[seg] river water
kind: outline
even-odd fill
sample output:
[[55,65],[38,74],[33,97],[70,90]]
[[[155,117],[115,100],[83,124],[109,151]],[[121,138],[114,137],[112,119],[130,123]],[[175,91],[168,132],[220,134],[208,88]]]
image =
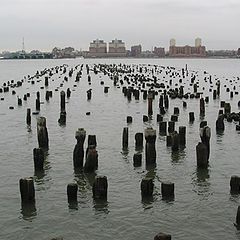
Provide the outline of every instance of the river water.
[[[220,59],[75,59],[73,60],[34,60],[0,61],[0,85],[11,80],[19,81],[28,75],[34,75],[37,70],[68,64],[69,68],[84,64],[82,77],[79,83],[74,82],[76,73],[60,88],[64,75],[54,74],[50,80],[48,90],[53,90],[53,97],[46,103],[45,96],[44,79],[33,85],[25,81],[21,87],[15,89],[17,95],[12,95],[11,91],[0,95],[4,100],[0,101],[0,126],[1,130],[0,147],[0,239],[28,239],[45,240],[60,236],[67,240],[86,239],[110,239],[141,240],[153,239],[158,232],[165,232],[171,234],[173,239],[183,240],[222,239],[240,239],[240,233],[233,225],[240,199],[238,195],[231,195],[229,182],[232,175],[240,175],[239,156],[240,135],[236,130],[236,123],[225,122],[225,130],[223,134],[216,134],[215,126],[221,99],[231,103],[232,111],[239,112],[238,105],[239,95],[230,96],[226,91],[225,84],[232,90],[235,85],[236,91],[240,91],[240,60]],[[210,164],[208,170],[198,170],[196,166],[196,146],[199,141],[199,124],[201,120],[199,114],[199,99],[187,99],[187,109],[182,108],[182,100],[176,99],[170,101],[170,106],[163,120],[169,120],[175,106],[180,108],[179,120],[176,124],[176,129],[182,125],[187,127],[187,147],[176,153],[172,153],[171,148],[166,147],[166,138],[159,135],[156,117],[158,111],[158,95],[153,102],[153,119],[143,124],[142,116],[147,113],[147,101],[143,101],[141,93],[139,102],[133,99],[130,103],[123,95],[121,88],[113,86],[113,82],[107,75],[90,73],[93,85],[88,85],[85,64],[91,67],[96,63],[139,65],[143,65],[153,69],[153,65],[175,67],[177,71],[188,66],[189,74],[194,73],[199,81],[200,89],[204,86],[203,96],[209,96],[210,101],[206,106],[205,119],[212,131],[211,142]],[[97,204],[93,201],[91,188],[92,178],[80,173],[74,173],[72,160],[73,150],[76,143],[75,131],[83,126],[88,134],[95,134],[97,138],[97,147],[99,158],[99,167],[95,174],[108,176],[108,201],[103,204]],[[50,145],[44,168],[45,172],[41,175],[34,175],[33,156],[33,148],[37,147],[36,115],[32,115],[32,123],[30,129],[26,124],[26,109],[30,108],[35,111],[36,91],[40,91],[42,104],[39,116],[46,116]],[[157,152],[157,165],[155,169],[146,170],[144,158],[142,167],[134,168],[132,159],[135,152],[134,134],[143,131],[149,126],[157,130],[156,148]],[[22,211],[19,187],[19,178],[34,176],[36,195],[36,211]],[[146,175],[154,178],[153,202],[145,202],[141,200],[140,182]],[[59,126],[58,121],[60,110],[60,90],[72,89],[72,94],[66,105],[67,119],[66,126]],[[68,207],[66,190],[67,184],[76,181],[79,186],[77,207],[73,209]],[[175,197],[173,201],[164,201],[161,197],[161,181],[171,181],[175,183]],[[208,76],[212,76],[214,90],[216,80],[221,80],[221,97],[214,100],[208,83],[204,83],[204,76]],[[129,129],[129,146],[128,153],[122,151],[122,130],[126,125]],[[17,96],[21,97],[28,92],[32,95],[21,106],[17,106]],[[188,123],[188,114],[191,110],[195,112],[195,123]],[[188,77],[183,82],[186,91],[192,91]],[[104,94],[100,81],[104,81],[106,86],[110,86],[108,94]],[[87,102],[86,91],[92,87],[92,100]],[[127,125],[126,120],[127,115],[133,116],[133,123]],[[160,81],[168,80],[168,76],[159,76]],[[8,109],[13,106],[13,110]]]

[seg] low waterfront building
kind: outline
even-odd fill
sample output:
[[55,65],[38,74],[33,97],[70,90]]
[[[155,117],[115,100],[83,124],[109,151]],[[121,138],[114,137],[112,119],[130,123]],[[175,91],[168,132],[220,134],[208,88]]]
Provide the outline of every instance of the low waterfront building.
[[155,56],[160,57],[165,57],[165,49],[161,47],[154,47],[154,48],[153,52]]
[[131,46],[131,56],[134,57],[140,57],[142,52],[142,47],[139,43],[139,45]]
[[88,56],[91,57],[106,57],[107,53],[107,43],[102,40],[97,39],[95,40],[94,40],[90,43]]
[[188,46],[190,45],[182,46],[178,46],[174,45],[177,43],[170,42],[173,40],[170,40],[169,55],[169,57],[206,57],[206,48],[205,46],[201,46],[201,39],[199,38],[198,37],[195,41],[195,46]]
[[110,42],[109,43],[109,47],[108,56],[111,57],[126,57],[126,50],[125,43],[121,40],[115,39]]

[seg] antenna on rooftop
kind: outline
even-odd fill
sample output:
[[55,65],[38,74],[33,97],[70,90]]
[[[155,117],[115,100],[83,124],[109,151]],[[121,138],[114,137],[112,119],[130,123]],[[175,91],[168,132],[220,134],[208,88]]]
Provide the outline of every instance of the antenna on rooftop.
[[25,45],[24,38],[23,36],[22,45],[22,52],[25,52]]

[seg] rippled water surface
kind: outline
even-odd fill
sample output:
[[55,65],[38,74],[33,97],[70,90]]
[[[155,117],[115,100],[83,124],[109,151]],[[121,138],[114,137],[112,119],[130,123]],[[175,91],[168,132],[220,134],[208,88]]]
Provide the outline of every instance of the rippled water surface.
[[[1,131],[0,146],[0,239],[49,239],[58,236],[71,240],[82,239],[130,239],[152,239],[160,231],[170,233],[173,239],[183,240],[222,239],[240,239],[240,234],[234,226],[237,208],[240,200],[238,195],[230,195],[229,183],[231,175],[240,174],[239,156],[240,133],[236,131],[236,123],[225,122],[225,130],[223,134],[216,134],[215,126],[221,99],[231,103],[232,111],[239,112],[237,104],[240,98],[237,94],[231,99],[226,91],[225,84],[232,90],[234,86],[239,93],[240,60],[192,59],[76,59],[73,60],[36,60],[0,61],[0,85],[11,80],[20,80],[29,74],[34,75],[37,70],[68,64],[68,70],[79,64],[84,64],[82,77],[79,83],[74,83],[76,70],[71,78],[60,88],[64,75],[54,74],[50,80],[48,90],[53,90],[53,97],[46,103],[45,96],[44,78],[40,78],[41,81],[33,85],[24,80],[23,86],[15,89],[16,95],[10,93],[0,93],[0,97],[5,99],[0,102],[0,127]],[[209,96],[210,100],[206,107],[205,119],[212,130],[211,143],[210,165],[207,170],[197,170],[195,147],[199,141],[199,124],[201,120],[199,114],[199,99],[187,99],[187,109],[182,108],[182,99],[170,100],[170,106],[163,120],[169,120],[175,106],[180,108],[179,120],[176,124],[176,129],[182,125],[187,127],[187,145],[177,153],[172,153],[171,148],[167,148],[165,136],[159,136],[156,116],[158,112],[158,95],[153,102],[153,117],[149,122],[143,123],[142,116],[147,114],[147,101],[144,101],[141,93],[139,102],[133,99],[130,103],[122,94],[122,89],[114,86],[112,81],[108,76],[101,73],[95,75],[91,70],[92,86],[87,85],[86,63],[92,68],[94,63],[119,63],[132,65],[143,64],[149,68],[154,65],[175,67],[177,72],[188,64],[189,74],[195,73],[204,97]],[[91,187],[95,176],[74,172],[72,160],[73,150],[76,143],[75,132],[80,127],[85,128],[87,134],[96,134],[99,165],[96,175],[105,175],[108,179],[108,202],[98,203],[93,202]],[[38,146],[36,128],[36,115],[32,115],[32,125],[28,128],[25,122],[27,108],[35,109],[36,91],[40,91],[42,102],[40,116],[46,116],[50,144],[45,163],[43,174],[34,174],[32,149]],[[156,148],[157,152],[157,166],[153,169],[146,169],[144,156],[142,167],[134,168],[132,160],[135,149],[134,136],[136,132],[143,132],[147,126],[152,126],[157,132]],[[18,182],[20,178],[34,176],[36,195],[36,209],[22,209]],[[58,121],[60,110],[59,102],[60,90],[65,90],[69,87],[73,92],[66,105],[67,119],[66,126],[59,126]],[[141,201],[140,182],[146,175],[154,178],[154,192],[152,201]],[[77,182],[79,186],[78,197],[78,205],[70,209],[67,202],[66,185],[72,182]],[[171,201],[162,201],[160,185],[162,181],[171,181],[175,183],[175,199]],[[213,101],[212,92],[209,92],[210,84],[204,82],[204,76],[208,76],[212,76],[212,88],[216,89],[216,80],[221,80],[221,97]],[[122,130],[126,125],[129,129],[129,152],[122,152]],[[17,106],[17,96],[21,97],[28,92],[32,95],[22,106]],[[188,114],[191,110],[195,112],[195,123],[188,123]],[[188,77],[182,81],[186,91],[192,91]],[[108,93],[104,95],[101,79],[110,87]],[[92,87],[92,100],[87,102],[86,91]],[[127,125],[126,120],[127,115],[133,116],[133,123]],[[169,76],[159,75],[159,81],[169,81]],[[172,87],[179,82],[175,79]],[[8,106],[14,106],[14,110],[10,110]],[[85,112],[91,113],[88,117]]]

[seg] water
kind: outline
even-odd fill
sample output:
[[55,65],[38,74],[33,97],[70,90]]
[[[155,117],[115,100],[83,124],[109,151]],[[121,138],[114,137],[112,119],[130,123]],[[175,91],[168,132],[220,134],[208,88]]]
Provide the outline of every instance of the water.
[[[1,227],[0,239],[49,239],[58,236],[71,240],[80,239],[151,239],[160,231],[170,233],[174,239],[240,239],[240,234],[234,226],[239,196],[231,196],[229,190],[230,177],[235,174],[239,174],[239,134],[235,129],[236,123],[225,122],[225,132],[221,135],[216,134],[215,125],[221,100],[225,100],[231,103],[232,111],[238,112],[239,95],[235,95],[232,100],[225,91],[224,82],[230,86],[230,80],[235,81],[236,91],[239,91],[240,85],[236,77],[240,77],[240,61],[227,59],[116,59],[77,59],[73,60],[52,60],[0,61],[0,84],[12,79],[20,80],[28,74],[32,75],[38,70],[64,64],[74,67],[78,64],[110,63],[143,64],[166,66],[173,66],[177,69],[185,68],[187,62],[189,71],[197,71],[201,87],[205,84],[203,80],[205,71],[212,75],[214,85],[217,78],[221,80],[221,98],[212,101],[212,94],[207,87],[203,94],[210,97],[210,102],[206,106],[206,119],[212,130],[210,164],[207,171],[197,171],[195,147],[199,141],[199,99],[187,100],[188,107],[183,109],[181,100],[170,100],[170,107],[164,119],[169,120],[175,106],[180,107],[180,115],[175,129],[184,124],[187,128],[187,141],[186,148],[173,155],[171,149],[167,148],[165,138],[157,134],[156,148],[157,152],[157,167],[147,171],[144,163],[140,168],[133,168],[132,158],[134,153],[134,136],[136,132],[143,132],[148,125],[158,130],[156,120],[158,97],[153,102],[154,115],[150,122],[143,124],[142,115],[147,113],[147,102],[142,100],[142,94],[139,101],[128,102],[119,89],[113,86],[113,82],[106,76],[91,72],[92,86],[88,86],[86,71],[84,66],[83,76],[79,83],[74,83],[75,75],[56,93],[54,89],[63,81],[63,75],[54,75],[49,83],[48,90],[53,90],[53,97],[48,103],[44,101],[45,89],[40,89],[44,81],[32,85],[24,81],[23,86],[16,89],[17,94],[13,96],[11,92],[0,94],[5,100],[0,102],[0,124],[1,128],[0,149],[0,223]],[[108,203],[96,204],[92,198],[91,186],[94,176],[85,176],[73,171],[72,155],[75,144],[75,130],[83,126],[88,134],[96,134],[99,159],[99,167],[96,174],[108,176]],[[43,175],[34,175],[32,149],[38,146],[36,134],[36,120],[37,116],[33,115],[31,129],[26,126],[25,121],[27,108],[35,109],[36,91],[41,92],[42,105],[40,115],[46,117],[49,134],[50,146],[45,164],[45,171]],[[18,182],[21,177],[34,176],[36,194],[36,210],[22,211]],[[74,90],[66,105],[67,123],[65,127],[58,126],[58,120],[60,111],[59,102],[60,90],[65,90],[69,87]],[[141,202],[140,182],[146,175],[154,177],[154,195],[152,202]],[[68,208],[66,186],[73,181],[79,184],[78,205],[75,209]],[[165,179],[175,183],[175,201],[162,201],[160,185]],[[125,126],[129,126],[129,153],[122,153],[121,140],[122,131]],[[28,91],[32,96],[21,106],[17,107],[17,96],[22,97]],[[194,111],[196,121],[192,124],[187,123],[189,111]],[[100,84],[101,79],[110,87],[108,95],[103,93],[103,88]],[[90,88],[94,89],[91,102],[86,100],[86,91]],[[129,125],[125,124],[127,115],[133,116],[133,123]],[[15,106],[14,110],[9,110],[9,106]],[[87,111],[91,112],[91,116],[86,116]],[[189,87],[186,81],[186,92]]]

